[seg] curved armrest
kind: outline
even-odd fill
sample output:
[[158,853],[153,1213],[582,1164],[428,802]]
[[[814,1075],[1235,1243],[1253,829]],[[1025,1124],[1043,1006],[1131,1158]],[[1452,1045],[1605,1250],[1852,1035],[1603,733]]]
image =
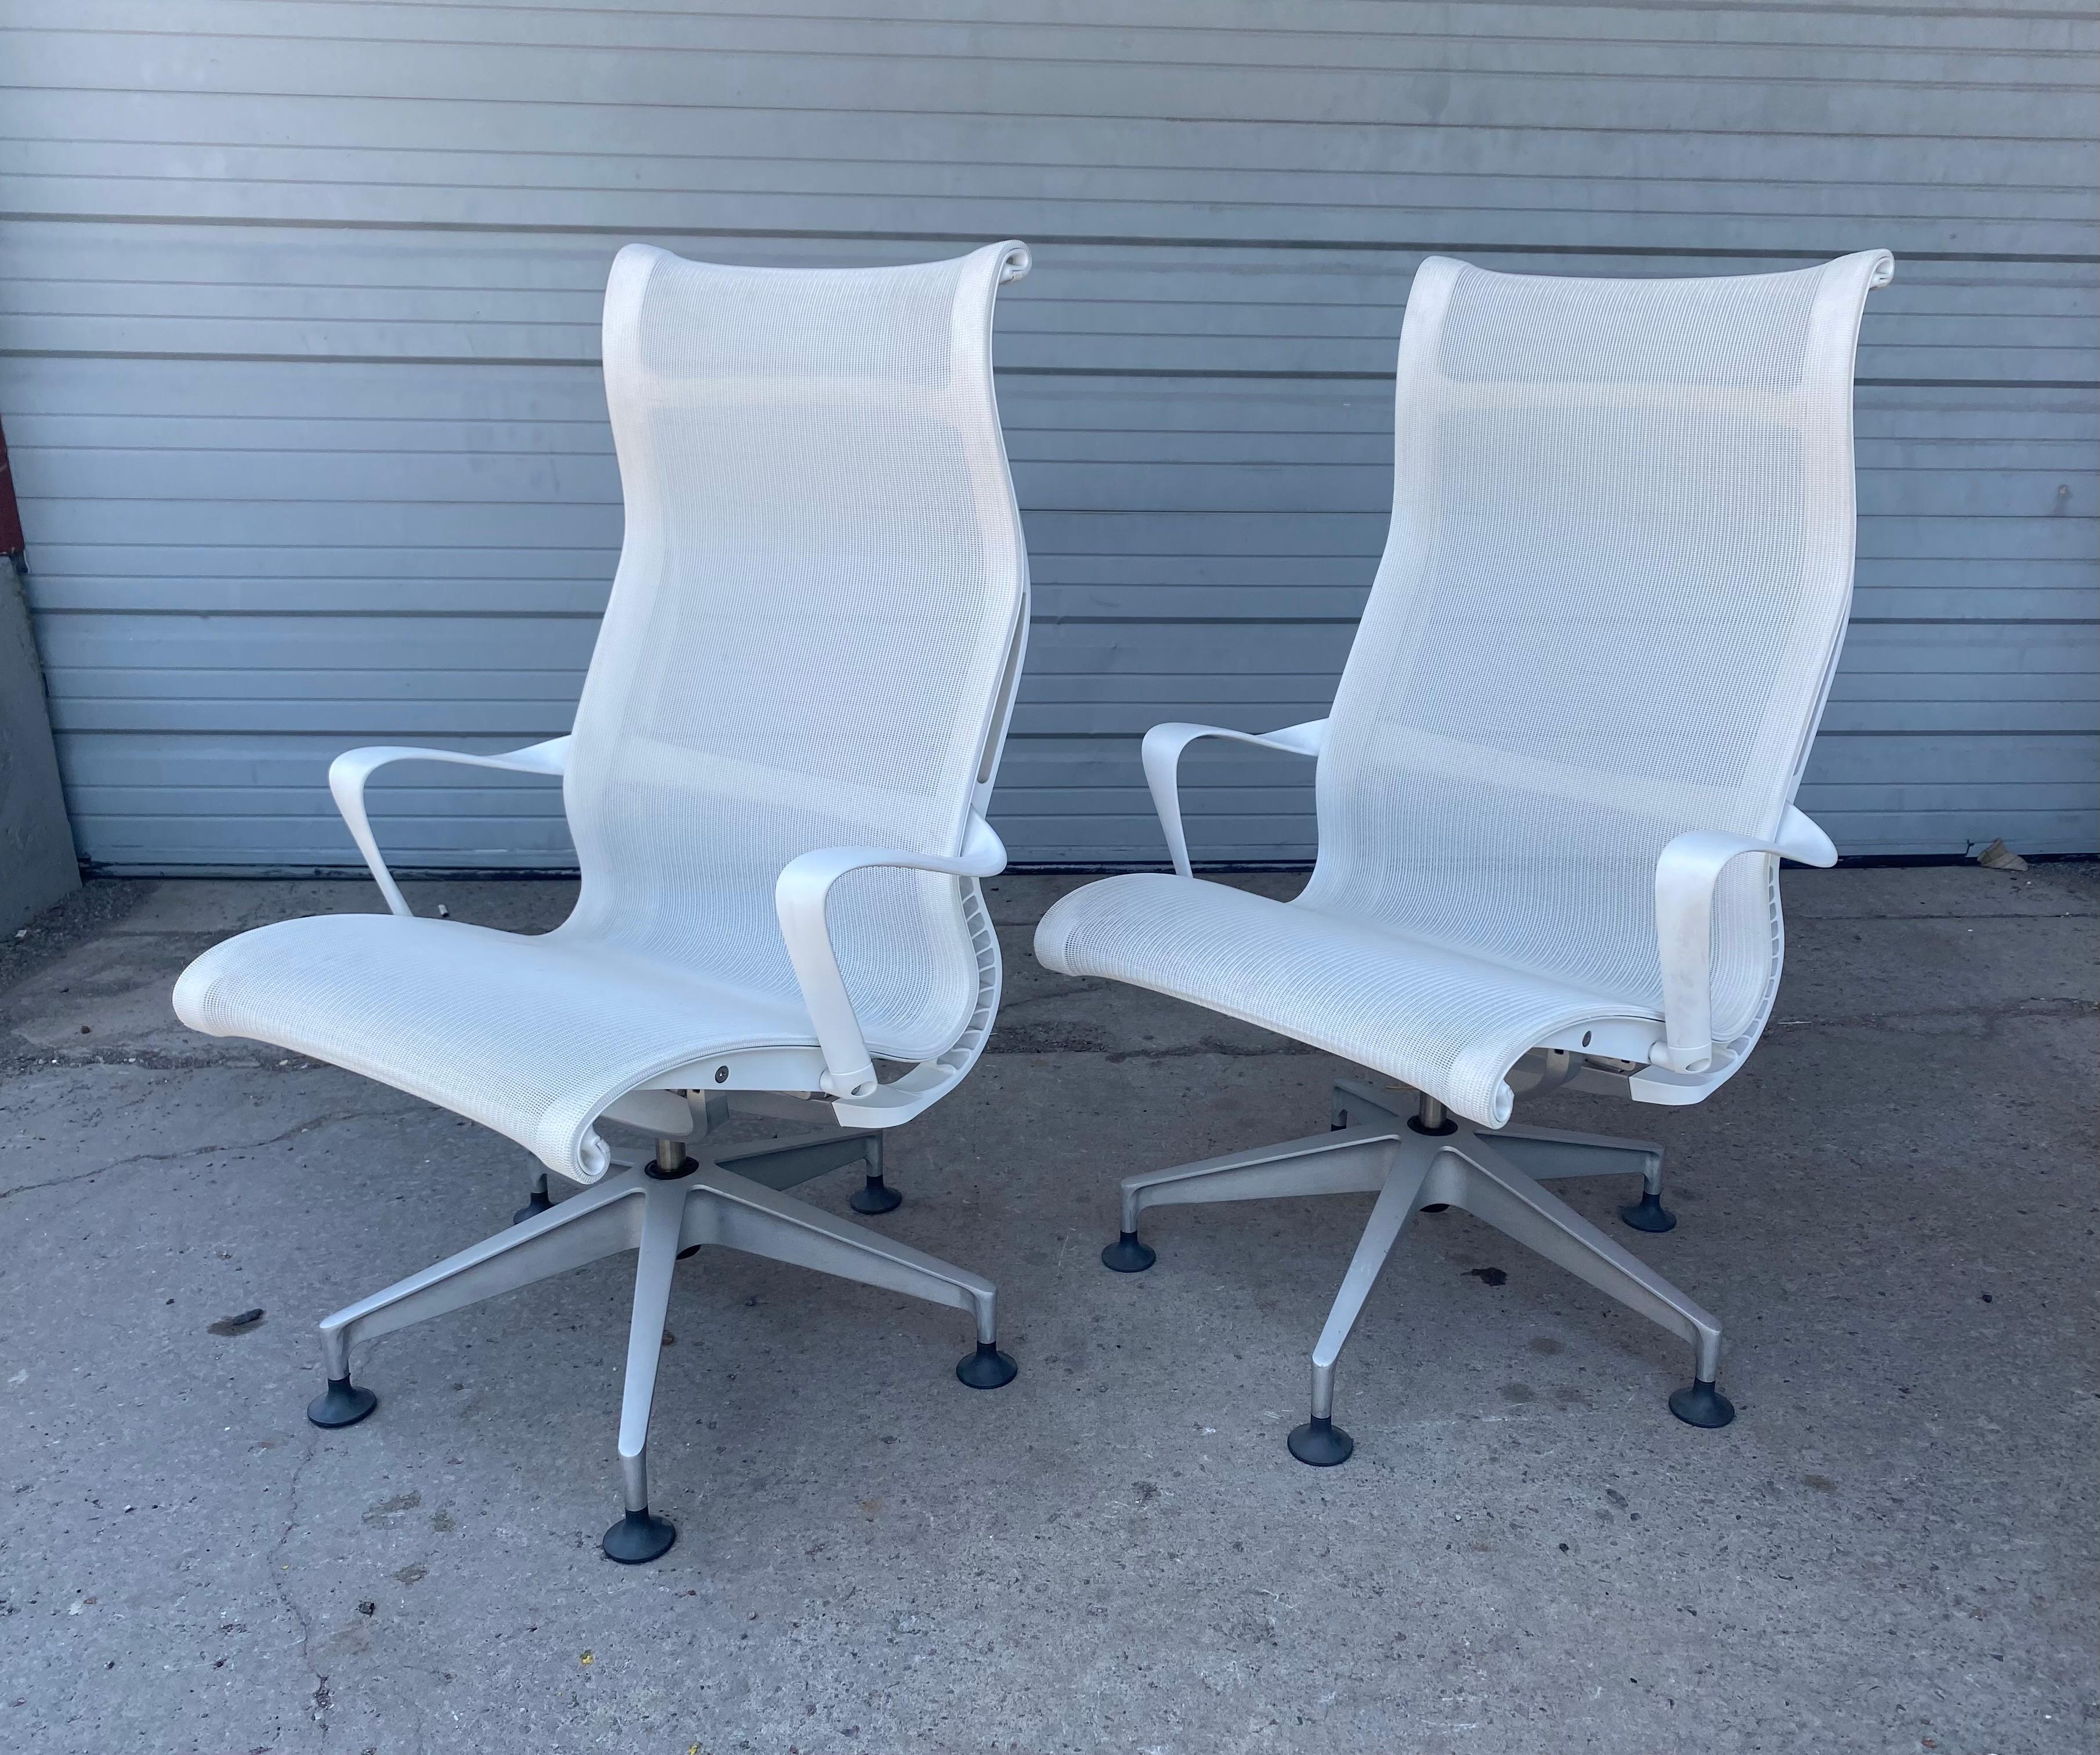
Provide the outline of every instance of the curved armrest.
[[776,911],[783,936],[824,1057],[823,1088],[834,1099],[858,1099],[871,1095],[878,1085],[872,1063],[837,962],[827,921],[827,902],[832,884],[849,872],[870,867],[898,867],[974,878],[992,877],[1004,869],[1007,855],[1003,842],[982,816],[972,813],[960,855],[953,857],[864,847],[835,847],[807,851],[788,863],[776,882]]
[[373,746],[346,751],[331,762],[328,782],[335,802],[394,915],[408,917],[412,913],[378,851],[370,828],[364,798],[364,785],[372,773],[382,766],[401,760],[422,760],[554,776],[563,775],[571,740],[567,736],[491,757],[414,747]]
[[1323,746],[1329,722],[1324,718],[1288,727],[1266,735],[1183,723],[1166,723],[1150,728],[1143,739],[1142,759],[1146,780],[1163,829],[1175,872],[1184,878],[1192,875],[1178,797],[1178,763],[1188,744],[1205,737],[1221,738],[1287,753],[1317,757]]
[[1718,882],[1727,865],[1744,855],[1774,855],[1823,868],[1836,864],[1836,849],[1826,833],[1798,809],[1789,806],[1777,837],[1770,843],[1722,831],[1696,830],[1680,834],[1663,848],[1656,869],[1656,907],[1664,1004],[1665,1038],[1653,1044],[1650,1057],[1657,1064],[1682,1073],[1707,1072],[1713,1057],[1710,983],[1712,907]]

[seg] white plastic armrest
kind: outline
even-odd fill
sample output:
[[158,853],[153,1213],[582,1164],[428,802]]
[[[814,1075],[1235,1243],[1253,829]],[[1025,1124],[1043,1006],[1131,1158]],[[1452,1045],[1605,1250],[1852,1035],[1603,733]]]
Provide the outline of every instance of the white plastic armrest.
[[328,780],[334,801],[394,915],[408,917],[412,913],[381,855],[371,830],[364,798],[364,785],[373,772],[386,764],[403,760],[423,760],[554,776],[564,774],[571,738],[567,736],[514,751],[490,756],[412,747],[374,746],[346,751],[332,761]]
[[1711,1013],[1711,923],[1714,898],[1721,873],[1733,860],[1748,855],[1776,855],[1807,864],[1825,867],[1835,864],[1838,853],[1827,834],[1798,809],[1789,806],[1776,838],[1770,843],[1722,831],[1694,830],[1677,836],[1661,851],[1656,870],[1656,901],[1665,1034],[1650,1050],[1653,1063],[1677,1072],[1696,1074],[1710,1069],[1714,1052]]
[[1166,723],[1150,728],[1143,739],[1142,759],[1145,776],[1165,836],[1175,872],[1184,878],[1192,875],[1178,795],[1178,764],[1188,744],[1205,737],[1220,738],[1288,753],[1317,758],[1323,746],[1329,722],[1324,718],[1286,727],[1267,735],[1184,723]]
[[795,858],[783,869],[776,884],[776,910],[783,936],[823,1054],[826,1068],[820,1081],[827,1093],[836,1099],[865,1099],[878,1085],[870,1054],[840,970],[827,922],[827,904],[832,884],[849,872],[870,867],[901,867],[979,878],[995,875],[1004,869],[1008,855],[1001,840],[982,816],[972,813],[960,856],[952,857],[866,847],[836,847],[811,851]]

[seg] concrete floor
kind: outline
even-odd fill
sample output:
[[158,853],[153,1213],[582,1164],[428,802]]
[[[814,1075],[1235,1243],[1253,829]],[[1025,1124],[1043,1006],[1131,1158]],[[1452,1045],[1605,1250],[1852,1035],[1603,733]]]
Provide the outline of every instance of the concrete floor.
[[[2096,1737],[2094,869],[2053,865],[2018,878],[1974,869],[1789,873],[1789,968],[1776,1023],[1749,1070],[1701,1110],[1646,1110],[1560,1095],[1529,1118],[1663,1140],[1679,1230],[1623,1240],[1723,1316],[1737,1423],[1718,1434],[1679,1425],[1662,1404],[1688,1372],[1683,1347],[1456,1212],[1419,1221],[1343,1359],[1339,1415],[1360,1447],[1346,1468],[1312,1472],[1286,1456],[1313,1338],[1368,1206],[1353,1197],[1165,1213],[1148,1223],[1160,1264],[1133,1279],[1099,1267],[1120,1174],[1320,1129],[1337,1061],[1188,1007],[1040,970],[1028,928],[1065,879],[1001,880],[1009,993],[992,1050],[957,1094],[891,1140],[892,1178],[908,1201],[880,1227],[997,1278],[1018,1382],[987,1395],[953,1381],[967,1328],[954,1313],[717,1251],[688,1262],[674,1297],[651,1456],[657,1501],[682,1535],[654,1568],[616,1569],[596,1549],[617,1503],[611,1453],[628,1288],[617,1261],[379,1342],[358,1367],[383,1404],[364,1426],[325,1434],[307,1425],[320,1315],[501,1225],[529,1168],[510,1143],[338,1070],[181,1030],[165,997],[185,960],[230,931],[300,912],[377,906],[366,884],[97,883],[0,953],[0,1747],[26,1754],[422,1750],[723,1752],[1402,1751],[2091,1751]],[[565,885],[413,886],[461,918],[534,927],[559,917]],[[1626,1191],[1578,1182],[1569,1198],[1601,1222]],[[801,1191],[839,1211],[852,1185],[840,1172]]]

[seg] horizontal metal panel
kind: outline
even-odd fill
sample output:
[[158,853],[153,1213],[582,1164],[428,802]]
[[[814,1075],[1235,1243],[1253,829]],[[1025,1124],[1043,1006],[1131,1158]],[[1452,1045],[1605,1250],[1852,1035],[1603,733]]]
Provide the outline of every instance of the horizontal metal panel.
[[[505,238],[444,232],[332,232],[271,227],[157,227],[151,255],[142,258],[131,226],[15,222],[5,230],[6,246],[20,266],[0,287],[7,345],[15,351],[436,361],[590,361],[597,357],[598,306],[616,239]],[[1407,290],[1420,250],[1370,259],[1329,251],[1194,252],[1154,243],[1079,247],[1037,242],[1040,272],[1001,303],[998,361],[1006,371],[1389,377]],[[1903,265],[1896,284],[1871,306],[1862,333],[1861,375],[1873,379],[1986,383],[2094,379],[2096,294],[2090,273],[2076,263],[1924,261]],[[1667,258],[1630,263],[1606,255],[1497,254],[1486,265],[1513,272],[1679,274],[1799,267],[1798,257],[1762,262],[1705,259],[1687,245]],[[661,241],[688,254],[775,264],[912,259],[927,245],[724,240],[715,248],[670,237]]]
[[[527,679],[507,678],[483,691],[437,703],[421,701],[408,692],[348,698],[324,688],[293,693],[296,677],[287,674],[266,679],[252,698],[186,695],[174,681],[104,694],[115,680],[72,671],[54,678],[66,695],[52,715],[60,732],[134,732],[331,735],[341,744],[407,738],[450,748],[472,739],[518,745],[562,733],[572,718],[574,687],[532,687]],[[1984,692],[1950,699],[1921,691],[1917,699],[1835,701],[1824,719],[1825,734],[2100,733],[2100,703],[2089,690],[2082,697],[2035,698],[2024,689],[2006,696]],[[1328,701],[1317,698],[1246,705],[1174,701],[1074,710],[1067,704],[1023,703],[1015,718],[1015,735],[1121,736],[1134,749],[1145,728],[1170,716],[1253,722],[1267,727],[1323,716]]]
[[[105,849],[98,863],[112,870],[154,871],[232,869],[360,869],[346,832],[325,819],[258,812],[251,818],[160,817],[138,812],[123,798],[106,815],[89,798],[74,816]],[[1823,800],[1805,788],[1802,801],[1820,824],[1855,853],[1970,855],[1996,838],[2030,855],[2089,851],[2098,825],[2094,810],[2080,798],[2031,801],[1980,791],[1919,804],[1858,808]],[[574,852],[557,815],[449,819],[393,817],[375,811],[375,829],[397,870],[455,867],[533,870],[573,869]],[[995,824],[1008,840],[1032,842],[1038,863],[1165,864],[1164,845],[1149,811],[1120,811],[1091,792],[1065,804],[1022,813],[1006,807],[995,812]],[[1207,817],[1190,811],[1191,842],[1199,862],[1302,862],[1312,856],[1315,823],[1310,811],[1269,816],[1241,811]],[[237,820],[241,839],[230,842],[224,825]]]
[[[247,422],[248,449],[271,449],[321,422],[335,430],[334,446],[386,449],[364,438],[400,432],[412,448],[610,454],[602,390],[595,365],[539,368],[510,362],[376,364],[366,362],[9,357],[0,349],[0,389],[11,432],[44,420],[117,422],[89,436],[179,448],[208,441],[209,422]],[[1165,445],[1199,443],[1215,435],[1282,449],[1251,452],[1251,459],[1304,458],[1304,442],[1378,444],[1389,458],[1393,397],[1389,373],[1378,382],[1245,380],[1220,383],[1195,378],[1063,379],[1006,374],[999,383],[1002,417],[1012,441],[1040,433],[1044,444],[1088,443],[1091,435],[1158,435]],[[1914,449],[1960,443],[2083,444],[2089,465],[2100,431],[2100,404],[2085,388],[2046,389],[1991,384],[1930,387],[1861,386],[1855,396],[1857,436]]]
[[[575,508],[580,532],[596,535],[620,512],[619,477],[612,459],[483,452],[214,450],[112,446],[29,449],[17,473],[17,494],[28,500],[76,504],[208,501],[242,517],[256,503],[313,506],[379,502],[481,507],[506,519],[518,506]],[[1016,458],[1012,472],[1023,505],[1035,513],[1273,513],[1286,516],[1349,512],[1383,519],[1392,493],[1391,460],[1290,464],[1118,460],[1040,462]],[[1860,517],[2093,519],[2100,514],[2100,481],[2086,468],[1873,467],[1873,446],[1864,447],[1857,490]]]
[[[1918,32],[1906,43],[1851,51],[1831,43],[1649,40],[1636,31],[1476,37],[1469,32],[1365,31],[1341,46],[1324,32],[1206,33],[1197,38],[1129,33],[1105,56],[1078,33],[849,17],[620,15],[611,39],[593,42],[565,27],[536,42],[528,13],[509,17],[500,38],[475,7],[307,7],[273,0],[267,26],[255,6],[194,4],[181,37],[163,35],[165,12],[148,1],[71,0],[68,24],[18,38],[23,83],[47,90],[212,91],[470,101],[858,113],[1193,119],[1258,117],[1289,122],[1622,127],[1628,115],[1694,131],[1832,131],[1826,86],[1846,90],[1845,132],[2072,137],[2082,84],[2067,42],[2023,55],[2017,32],[1991,55],[1967,55]],[[880,86],[870,84],[864,55],[891,61]],[[1922,79],[1935,86],[1934,104],[1920,105],[1913,88]]]
[[[158,546],[319,545],[339,551],[412,548],[431,556],[479,547],[496,537],[512,547],[585,549],[609,553],[620,540],[618,507],[440,503],[389,501],[351,503],[174,500],[84,502],[29,497],[22,503],[31,542]],[[1352,557],[1374,562],[1383,546],[1387,519],[1384,513],[1138,511],[1075,512],[1033,510],[1023,515],[1030,553],[1042,558],[1104,555],[1267,557],[1278,561]],[[2100,546],[2093,520],[2074,517],[1971,518],[1912,516],[1860,519],[1858,548],[1862,560],[1997,559],[2088,562]]]
[[[148,659],[151,669],[201,669],[249,674],[281,665],[451,672],[460,652],[478,649],[485,670],[559,669],[580,674],[596,629],[591,618],[249,615],[234,617],[49,613],[42,619],[46,661],[54,669]],[[1278,621],[1162,626],[1146,623],[1039,622],[1031,638],[1028,674],[1035,679],[1135,678],[1207,677],[1222,671],[1271,676],[1337,676],[1354,631],[1348,623]],[[2093,656],[2055,626],[2015,622],[1946,625],[1864,624],[1850,630],[1841,668],[1845,673],[2089,674]]]
[[[403,552],[397,576],[290,571],[310,559],[298,551],[283,557],[291,566],[258,576],[198,575],[147,549],[50,552],[29,583],[40,613],[240,613],[595,616],[602,609],[613,557],[563,556],[583,577],[524,577],[518,568],[496,577],[433,577],[427,554]],[[1039,622],[1112,619],[1152,624],[1295,619],[1356,622],[1368,594],[1369,564],[1333,563],[1336,577],[1359,582],[1326,583],[1304,577],[1304,569],[1250,562],[1223,581],[1166,582],[1140,577],[1110,561],[1109,577],[1077,577],[1083,569],[1039,561],[1034,612]],[[1874,563],[1862,569],[1853,596],[1857,621],[1925,621],[1957,623],[2010,621],[2087,623],[2096,618],[2090,564],[2068,561],[2054,567],[1935,563],[1928,578],[1916,563]],[[84,564],[104,568],[96,572],[57,570]],[[216,565],[214,551],[204,550],[202,561]]]
[[[805,0],[791,13],[704,15],[668,0],[510,0],[507,41],[536,46],[715,54],[726,48],[876,54],[903,52],[1093,62],[1111,50],[1124,63],[1351,65],[1401,70],[1439,53],[1465,55],[1451,71],[1504,64],[1475,54],[1560,55],[1628,49],[1665,55],[1662,71],[1684,65],[1682,52],[1814,48],[1824,66],[1857,77],[1922,77],[1948,72],[1957,51],[1983,50],[1999,58],[2095,47],[2092,15],[2073,0],[1992,11],[1967,0],[1926,0],[1907,9],[1734,7],[1630,10],[1621,5],[1462,1],[1400,10],[1369,0],[1334,0],[1314,11],[1275,0],[1156,0],[1141,11],[1107,2],[1015,5],[1012,0],[926,0],[889,6],[876,17],[851,0]],[[307,36],[479,44],[490,35],[479,7],[431,0],[267,0],[269,24]],[[155,29],[165,15],[154,0],[73,0],[68,21],[76,28],[110,30]],[[223,36],[256,32],[258,0],[191,0],[190,28]],[[2016,61],[2010,68],[1968,68],[1968,77],[2032,77],[2034,69]],[[1871,59],[1853,64],[1842,59],[1846,50],[1871,51]],[[1928,36],[1919,23],[1936,12]]]
[[[898,29],[1003,33],[1040,52],[1086,52],[1088,44],[1208,46],[1246,36],[1264,54],[1280,36],[1293,39],[1286,51],[1332,60],[1331,48],[1395,35],[1435,38],[1463,33],[1467,40],[1578,34],[1595,42],[1799,44],[1824,47],[2028,49],[2040,51],[2092,47],[2098,34],[2082,0],[2023,0],[2018,9],[1979,9],[1974,0],[1917,0],[1904,7],[1807,9],[1742,0],[1730,7],[1632,8],[1617,0],[1450,0],[1397,11],[1383,0],[1333,0],[1312,11],[1282,0],[1154,0],[1140,13],[1117,0],[895,0],[872,20],[861,0],[801,0],[788,20],[826,42],[833,21],[889,23]],[[199,14],[218,29],[253,21],[258,6],[338,35],[398,36],[402,19],[418,34],[479,41],[487,33],[470,0],[214,0],[214,11]],[[510,0],[505,9],[530,20],[516,27],[517,40],[614,44],[629,42],[631,33],[737,29],[748,22],[739,14],[700,24],[686,0]],[[86,0],[77,22],[101,29],[126,28],[158,16],[152,0]],[[1046,38],[1065,46],[1043,51]]]
[[[53,615],[46,622],[54,722],[60,730],[329,734],[346,740],[536,739],[568,728],[593,629],[586,620],[514,624],[485,663],[466,675],[426,656],[457,650],[455,631],[425,618],[243,617],[235,627],[183,617],[157,617],[148,629],[124,617]],[[1158,628],[1050,626],[1038,626],[1015,722],[1016,736],[1123,739],[1131,748],[1149,725],[1177,718],[1261,731],[1325,713],[1351,632],[1345,626],[1206,625],[1167,640]],[[2089,626],[1974,624],[1871,624],[1854,629],[1833,689],[1824,738],[1865,732],[2078,731],[2093,725],[2097,689]]]

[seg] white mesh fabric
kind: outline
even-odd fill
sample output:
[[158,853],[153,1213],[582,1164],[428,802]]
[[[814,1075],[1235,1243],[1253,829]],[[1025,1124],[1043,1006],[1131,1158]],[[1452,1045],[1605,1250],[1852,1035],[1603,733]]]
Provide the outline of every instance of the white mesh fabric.
[[[584,880],[576,915],[566,927],[648,957],[706,967],[735,984],[801,1003],[774,915],[772,886],[788,860],[816,847],[868,845],[950,855],[958,850],[1025,584],[1018,522],[991,394],[988,325],[1005,246],[918,267],[814,272],[717,267],[630,245],[617,263],[607,300],[605,368],[629,521],[620,569],[580,705],[565,793]],[[954,1041],[977,998],[977,964],[955,878],[881,869],[855,874],[834,893],[831,916],[845,975],[871,1049],[901,1059],[925,1058]]]
[[[1075,893],[1046,920],[1042,942],[1054,966],[1158,986],[1352,1054],[1493,1125],[1508,1116],[1507,1067],[1560,1023],[1547,996],[1580,996],[1593,1018],[1661,1017],[1653,871],[1664,845],[1692,828],[1771,837],[1793,796],[1845,626],[1853,564],[1851,372],[1860,315],[1878,251],[1793,273],[1694,281],[1591,281],[1501,275],[1433,258],[1418,273],[1404,325],[1396,382],[1395,505],[1388,546],[1336,696],[1317,775],[1320,857],[1299,899],[1251,909],[1120,881]],[[1723,881],[1713,943],[1714,1034],[1723,1043],[1759,1025],[1779,956],[1771,861],[1737,860]],[[1314,972],[1342,927],[1378,936],[1356,987]],[[1224,908],[1246,940],[1198,957],[1192,945]],[[1170,947],[1175,909],[1185,910],[1192,942]],[[1264,935],[1282,935],[1245,982]],[[1297,934],[1304,972],[1281,948]]]
[[1599,996],[1473,954],[1431,945],[1371,923],[1280,902],[1204,880],[1146,873],[1111,878],[1073,893],[1047,913],[1036,934],[1038,958],[1061,971],[1128,980],[1280,1032],[1428,1090],[1458,1112],[1495,1125],[1507,1070],[1524,1048],[1561,1029],[1599,1019]]
[[[783,271],[704,265],[636,245],[616,259],[606,301],[604,370],[628,518],[621,560],[578,709],[563,791],[583,880],[572,917],[539,939],[435,921],[342,916],[284,923],[217,946],[184,974],[176,1006],[192,1027],[294,1047],[441,1103],[520,1140],[555,1169],[592,1177],[590,1125],[609,1101],[673,1067],[735,1048],[814,1043],[774,911],[774,882],[794,856],[823,847],[870,846],[951,855],[960,850],[1026,599],[1026,559],[993,397],[989,344],[994,296],[1010,245],[946,263],[867,271]],[[962,1034],[978,998],[978,961],[956,878],[881,869],[851,873],[833,891],[829,917],[844,975],[872,1053],[907,1062],[939,1056]]]
[[455,1111],[512,1138],[552,1169],[585,1182],[603,1174],[608,1161],[592,1125],[607,1106],[650,1076],[715,1054],[813,1040],[800,1005],[717,984],[701,972],[631,956],[574,935],[521,935],[445,920],[365,914],[311,917],[253,930],[207,951],[187,969],[175,988],[175,1010],[185,1024],[210,1034],[257,1038],[340,1066]]

